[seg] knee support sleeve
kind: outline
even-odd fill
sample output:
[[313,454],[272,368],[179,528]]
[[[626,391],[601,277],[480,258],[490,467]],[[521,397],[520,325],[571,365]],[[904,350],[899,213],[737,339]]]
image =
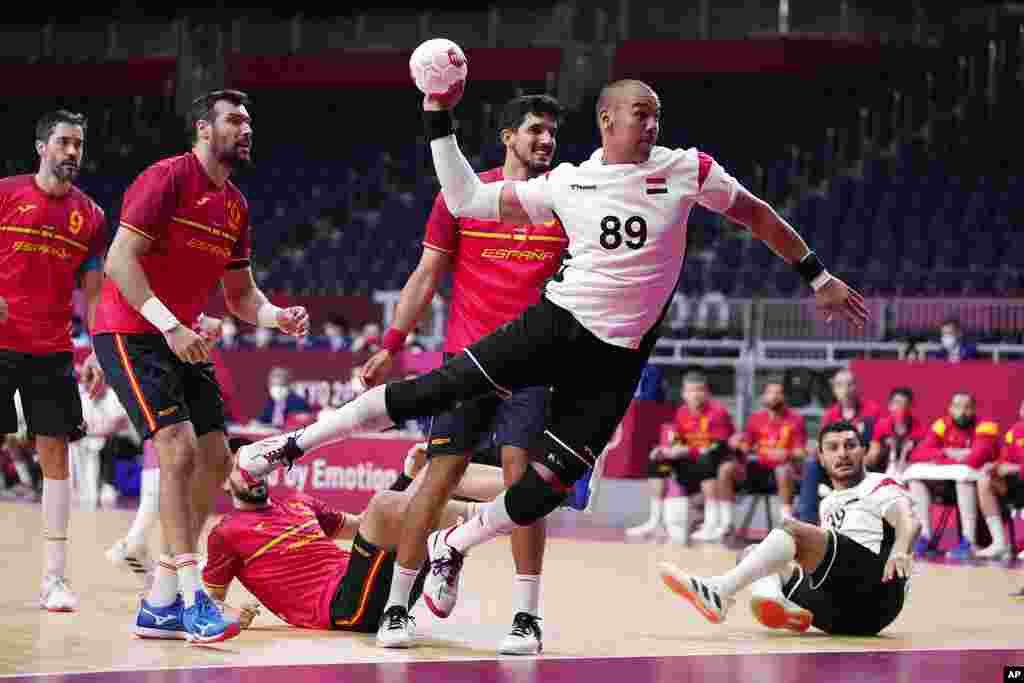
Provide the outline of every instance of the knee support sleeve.
[[527,467],[525,474],[512,486],[507,491],[505,497],[506,511],[514,523],[520,526],[527,526],[544,517],[561,505],[567,497],[567,492],[563,490],[558,490],[555,486],[541,478],[533,467]]

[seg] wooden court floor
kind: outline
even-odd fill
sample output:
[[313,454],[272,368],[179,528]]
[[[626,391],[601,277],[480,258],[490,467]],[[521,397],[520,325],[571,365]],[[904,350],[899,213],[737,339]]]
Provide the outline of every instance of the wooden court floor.
[[[480,660],[496,659],[496,645],[510,625],[512,568],[507,541],[501,540],[479,548],[467,559],[461,602],[449,620],[437,620],[419,605],[415,611],[421,646],[407,651],[386,651],[374,647],[372,636],[292,629],[265,612],[240,637],[215,647],[191,647],[179,642],[142,641],[133,637],[131,629],[138,603],[138,587],[133,577],[110,567],[102,554],[128,528],[134,512],[127,510],[72,511],[69,578],[82,603],[75,614],[51,614],[39,609],[36,600],[41,562],[39,505],[2,502],[0,509],[4,532],[0,537],[4,569],[0,590],[0,675],[199,667]],[[835,638],[813,631],[803,636],[765,630],[751,618],[744,594],[724,625],[712,626],[662,586],[654,568],[658,560],[669,559],[696,573],[712,573],[733,565],[735,552],[716,547],[596,540],[559,536],[549,542],[542,594],[545,658],[660,657],[785,653],[919,651],[924,650],[1010,650],[1024,652],[1024,604],[1007,597],[1024,583],[1024,572],[1000,566],[959,566],[919,563],[907,605],[899,619],[877,638]],[[229,595],[229,602],[239,603],[250,596],[237,584]]]

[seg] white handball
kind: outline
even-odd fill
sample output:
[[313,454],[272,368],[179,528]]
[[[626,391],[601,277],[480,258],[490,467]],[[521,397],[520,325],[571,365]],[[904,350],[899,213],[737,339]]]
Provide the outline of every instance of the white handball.
[[468,72],[467,60],[461,48],[450,39],[436,38],[424,42],[416,48],[410,59],[410,72],[417,88],[426,95],[444,95],[458,82],[466,79]]

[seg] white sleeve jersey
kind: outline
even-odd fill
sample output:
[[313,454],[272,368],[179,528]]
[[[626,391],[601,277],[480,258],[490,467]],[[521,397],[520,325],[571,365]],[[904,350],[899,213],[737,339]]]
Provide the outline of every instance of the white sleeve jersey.
[[583,326],[608,343],[634,349],[658,321],[680,278],[685,252],[688,216],[695,203],[722,214],[731,207],[740,184],[709,156],[694,149],[673,149],[654,147],[648,161],[638,164],[604,164],[600,148],[582,165],[562,164],[544,176],[514,185],[520,202],[534,223],[559,219],[570,242],[563,267],[547,285],[547,299],[571,312]]
[[879,473],[867,473],[863,481],[854,488],[834,491],[822,500],[820,510],[823,527],[841,533],[875,553],[887,559],[895,538],[895,530],[883,519],[890,507],[900,499],[910,500],[906,485],[898,479]]

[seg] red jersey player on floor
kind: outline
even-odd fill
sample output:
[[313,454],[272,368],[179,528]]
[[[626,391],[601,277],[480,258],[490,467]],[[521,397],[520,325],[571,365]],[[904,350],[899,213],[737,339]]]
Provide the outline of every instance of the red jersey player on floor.
[[[95,309],[102,278],[102,263],[108,240],[105,215],[95,202],[71,183],[77,176],[84,156],[86,121],[83,116],[62,110],[44,116],[37,122],[35,134],[39,165],[37,173],[0,179],[0,428],[5,434],[18,432],[18,418],[13,396],[19,391],[29,434],[34,435],[44,479],[42,498],[45,569],[39,601],[42,608],[54,611],[75,611],[78,601],[66,583],[66,549],[70,499],[68,457],[68,442],[84,435],[82,404],[73,372],[72,325],[72,297],[79,274],[87,298],[89,330],[93,332]],[[98,389],[103,377],[94,356],[89,357],[82,373],[91,393]]]

